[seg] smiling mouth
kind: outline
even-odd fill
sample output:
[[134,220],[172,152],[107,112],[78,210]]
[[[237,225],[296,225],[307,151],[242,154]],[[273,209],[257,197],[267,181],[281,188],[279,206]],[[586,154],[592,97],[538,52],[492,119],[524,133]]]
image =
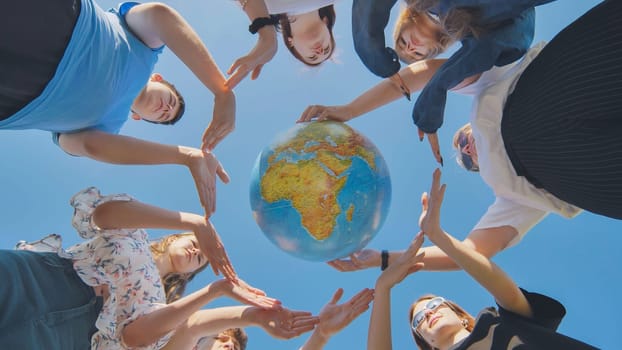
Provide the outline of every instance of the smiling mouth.
[[434,326],[435,323],[437,323],[437,321],[443,316],[439,315],[437,316],[435,316],[430,320],[429,325],[430,327]]

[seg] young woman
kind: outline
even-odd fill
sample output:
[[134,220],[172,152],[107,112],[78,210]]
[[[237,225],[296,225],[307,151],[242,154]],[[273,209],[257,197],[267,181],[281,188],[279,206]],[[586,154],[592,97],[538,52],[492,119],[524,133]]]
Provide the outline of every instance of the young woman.
[[[536,46],[527,53],[523,60],[514,64],[494,68],[482,74],[476,82],[457,92],[476,94],[476,103],[469,128],[460,129],[454,138],[455,146],[460,149],[459,161],[472,170],[476,169],[495,194],[496,200],[463,242],[488,257],[518,243],[530,229],[551,212],[571,219],[583,210],[622,220],[622,169],[619,161],[622,157],[622,123],[618,117],[622,111],[622,66],[620,40],[622,2],[604,1],[584,15],[560,33],[547,46]],[[341,270],[352,270],[381,265],[381,253],[367,250],[350,260],[336,261],[330,264]],[[426,269],[450,269],[458,267],[441,250],[426,247]],[[393,252],[388,255],[389,265],[400,253]],[[573,53],[577,44],[582,48],[581,52]]]
[[597,348],[555,332],[565,314],[565,309],[561,303],[544,295],[529,292],[518,287],[513,280],[491,261],[442,230],[440,226],[440,209],[446,187],[440,184],[441,171],[437,169],[434,174],[429,197],[425,194],[422,199],[423,209],[420,221],[421,231],[406,252],[381,274],[376,283],[374,304],[372,310],[368,335],[368,349],[392,349],[390,322],[390,294],[392,287],[402,281],[406,276],[422,267],[422,254],[418,254],[424,234],[488,291],[496,300],[499,309],[491,308],[482,309],[476,319],[456,304],[441,297],[430,295],[423,296],[412,304],[409,311],[409,322],[412,334],[419,349],[426,350],[437,349],[441,350],[452,349],[513,349],[519,347],[534,349],[569,349],[584,350]]
[[[385,47],[383,30],[388,22],[390,9],[395,4],[394,0],[376,2],[364,0],[355,1],[353,8],[358,15],[353,17],[353,31],[357,52],[362,61],[371,71],[395,84],[408,97],[410,91],[422,90],[414,106],[412,117],[419,130],[419,138],[428,134],[437,161],[442,162],[436,141],[436,130],[442,125],[447,91],[458,86],[466,79],[488,70],[494,66],[502,66],[513,62],[523,56],[533,41],[535,21],[535,7],[554,0],[516,0],[494,3],[489,1],[469,0],[459,1],[419,0],[407,1],[408,7],[403,10],[396,24],[394,36],[397,54],[391,49]],[[411,86],[407,79],[405,70],[398,74],[400,66],[397,57],[408,63],[436,57],[455,41],[461,41],[461,48],[445,61],[436,61],[425,67],[420,83]],[[313,113],[323,113],[321,109]],[[358,115],[351,114],[350,119]]]
[[[153,349],[169,348],[177,349],[189,339],[195,340],[188,348],[195,344],[199,334],[214,334],[235,324],[249,325],[254,324],[282,337],[290,337],[312,329],[317,320],[308,313],[291,311],[280,307],[280,303],[238,279],[237,284],[227,279],[219,280],[185,297],[180,297],[188,280],[208,264],[207,256],[201,253],[196,236],[211,231],[212,237],[217,237],[213,227],[200,215],[169,211],[141,203],[126,195],[101,196],[94,187],[77,193],[70,202],[75,209],[72,223],[80,235],[87,240],[57,253],[40,253],[28,251],[0,251],[0,268],[7,281],[0,288],[0,295],[7,300],[12,300],[0,316],[0,342],[3,348],[37,349],[44,348],[69,349],[90,347],[94,349],[112,349],[142,347]],[[193,234],[172,235],[150,246],[147,234],[141,227],[190,230]],[[211,300],[220,296],[227,296],[252,306],[199,310]],[[221,243],[215,238],[211,244],[217,247]],[[209,263],[224,258],[214,256]]]

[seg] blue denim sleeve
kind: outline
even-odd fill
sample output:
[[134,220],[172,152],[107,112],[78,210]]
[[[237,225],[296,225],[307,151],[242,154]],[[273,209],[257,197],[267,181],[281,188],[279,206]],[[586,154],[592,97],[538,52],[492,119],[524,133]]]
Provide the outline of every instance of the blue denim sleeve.
[[400,63],[396,52],[392,49],[385,46],[385,37],[384,30],[388,23],[391,9],[398,0],[353,0],[352,11],[352,31],[355,50],[363,63],[371,72],[383,78],[390,77],[399,71],[400,67]]
[[501,1],[497,0],[440,0],[438,7],[439,13],[447,13],[451,8],[458,7],[476,7],[480,12],[480,22],[487,23],[492,23],[511,19],[518,16],[524,11],[530,8],[555,1],[556,0],[505,0]]
[[535,22],[535,10],[531,8],[523,12],[513,20],[482,35],[477,39],[469,36],[461,41],[462,47],[449,58],[439,69],[421,92],[415,104],[412,115],[414,123],[423,131],[427,133],[433,133],[442,126],[447,94],[447,90],[451,89],[470,76],[484,72],[495,66],[502,66],[515,61],[523,56],[533,41]]

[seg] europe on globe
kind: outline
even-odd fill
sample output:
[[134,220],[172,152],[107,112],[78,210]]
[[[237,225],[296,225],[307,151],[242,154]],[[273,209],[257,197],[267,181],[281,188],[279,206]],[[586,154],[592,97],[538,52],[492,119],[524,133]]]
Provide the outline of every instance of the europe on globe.
[[391,198],[391,184],[388,168],[380,152],[370,140],[344,123],[330,121],[314,122],[299,124],[279,136],[260,152],[252,171],[250,189],[250,200],[254,218],[267,238],[282,250],[298,258],[313,261],[327,261],[346,256],[365,247],[380,229],[387,215]]

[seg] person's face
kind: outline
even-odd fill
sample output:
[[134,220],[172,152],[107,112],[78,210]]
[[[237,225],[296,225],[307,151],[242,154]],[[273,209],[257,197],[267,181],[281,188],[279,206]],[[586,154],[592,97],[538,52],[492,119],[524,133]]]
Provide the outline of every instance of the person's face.
[[417,319],[420,321],[416,326],[415,331],[430,345],[434,346],[440,341],[449,337],[464,328],[462,321],[454,311],[450,308],[446,302],[439,302],[439,299],[435,298],[419,301],[415,306],[411,323],[414,328]]
[[463,164],[467,170],[477,171],[479,169],[478,158],[475,142],[472,133],[461,132],[458,138],[458,145],[460,153],[461,160]]
[[240,350],[241,348],[236,339],[230,336],[222,333],[215,337],[214,336],[214,341],[210,350]]
[[423,16],[419,16],[416,23],[412,21],[405,25],[402,30],[397,41],[397,45],[396,50],[402,59],[410,63],[424,59],[428,57],[437,42],[438,27],[428,19]]
[[[305,62],[312,64],[318,64],[328,59],[330,56],[333,50],[330,32],[326,24],[327,20],[326,18],[322,19],[318,16],[318,20],[301,32],[296,31],[296,34],[289,38],[289,42],[293,47],[301,56]],[[296,26],[296,22],[291,22],[291,27]]]
[[160,123],[172,120],[178,114],[180,106],[178,98],[174,91],[168,86],[162,82],[162,77],[158,74],[154,74],[134,102],[132,106],[132,118],[136,120],[144,119],[153,122]]
[[172,264],[174,272],[179,273],[190,273],[195,271],[207,263],[207,259],[199,249],[198,241],[194,235],[186,235],[178,238],[169,245],[167,251]]

